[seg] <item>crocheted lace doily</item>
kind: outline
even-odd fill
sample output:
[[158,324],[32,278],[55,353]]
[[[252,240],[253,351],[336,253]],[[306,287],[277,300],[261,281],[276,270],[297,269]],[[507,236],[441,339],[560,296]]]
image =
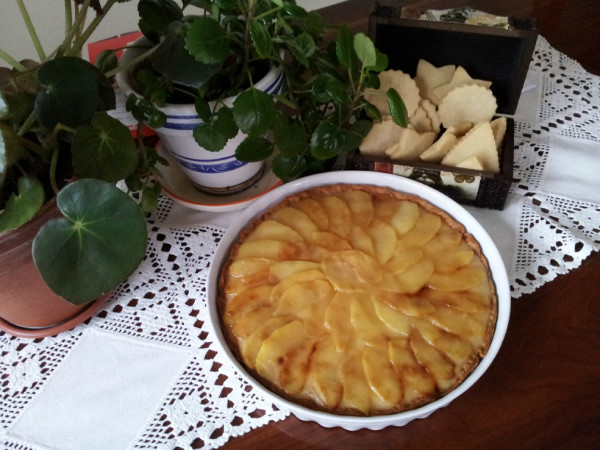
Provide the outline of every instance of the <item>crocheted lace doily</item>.
[[[32,401],[44,388],[83,335],[93,328],[129,339],[146,340],[161,345],[186,349],[189,359],[184,369],[157,402],[156,410],[149,412],[146,424],[128,448],[143,449],[166,449],[217,448],[228,440],[269,422],[283,420],[288,414],[258,395],[218,353],[207,325],[206,290],[208,270],[212,256],[225,228],[202,224],[181,228],[168,227],[168,219],[175,203],[168,198],[163,198],[158,212],[150,220],[150,241],[146,259],[135,274],[116,291],[103,310],[85,324],[55,337],[39,339],[16,338],[0,332],[0,442],[8,449],[33,450],[39,447],[12,436],[10,430]],[[548,153],[550,135],[554,133],[581,138],[593,142],[599,142],[599,117],[600,79],[587,73],[580,65],[550,47],[546,40],[539,37],[530,70],[543,73],[543,101],[537,123],[516,122],[515,139],[515,185],[510,195],[524,198],[520,220],[518,246],[510,273],[513,296],[517,297],[578,266],[585,257],[599,248],[600,204],[579,201],[548,194],[539,189]]]

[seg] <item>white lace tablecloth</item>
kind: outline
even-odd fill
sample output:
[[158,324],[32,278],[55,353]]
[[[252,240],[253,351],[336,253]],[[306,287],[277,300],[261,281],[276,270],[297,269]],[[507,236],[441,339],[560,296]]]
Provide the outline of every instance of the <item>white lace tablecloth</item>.
[[[216,352],[206,321],[206,280],[211,257],[228,224],[238,213],[215,214],[188,210],[164,197],[158,213],[150,221],[150,243],[146,259],[136,273],[116,291],[103,310],[85,324],[55,337],[40,339],[16,338],[0,332],[0,447],[18,450],[50,449],[69,450],[180,449],[217,448],[233,437],[282,418],[289,415],[256,394]],[[518,297],[575,268],[600,244],[600,77],[589,74],[577,63],[556,51],[540,36],[515,120],[515,183],[504,212],[469,208],[496,241],[509,271],[513,297]]]

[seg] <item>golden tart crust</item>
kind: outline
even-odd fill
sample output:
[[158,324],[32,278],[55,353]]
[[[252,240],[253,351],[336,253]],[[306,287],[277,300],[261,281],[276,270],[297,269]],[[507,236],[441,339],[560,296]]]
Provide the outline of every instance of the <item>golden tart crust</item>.
[[218,303],[224,334],[232,351],[252,375],[268,388],[287,399],[310,408],[344,415],[382,415],[409,410],[433,401],[454,389],[471,373],[488,350],[494,332],[497,315],[497,299],[487,263],[476,240],[452,217],[419,197],[376,186],[339,184],[315,188],[292,195],[264,213],[242,232],[220,273]]

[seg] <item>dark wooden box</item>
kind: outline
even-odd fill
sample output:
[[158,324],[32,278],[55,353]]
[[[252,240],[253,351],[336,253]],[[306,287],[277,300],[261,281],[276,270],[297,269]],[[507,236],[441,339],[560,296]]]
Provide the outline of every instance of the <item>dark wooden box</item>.
[[[446,9],[453,2],[427,1],[404,7],[386,6],[375,3],[369,18],[369,34],[378,49],[389,57],[389,69],[401,70],[414,77],[419,59],[425,59],[437,67],[450,64],[463,66],[472,77],[492,81],[491,89],[497,100],[498,106],[497,113],[503,115],[515,114],[538,34],[534,19],[509,18],[510,29],[446,22],[419,20],[420,13],[427,9]],[[422,181],[445,193],[460,203],[495,209],[503,209],[513,180],[514,122],[509,116],[500,159],[500,173],[463,169],[421,162],[393,160],[362,155],[357,150],[347,156],[346,165],[347,169],[372,170],[397,174]]]

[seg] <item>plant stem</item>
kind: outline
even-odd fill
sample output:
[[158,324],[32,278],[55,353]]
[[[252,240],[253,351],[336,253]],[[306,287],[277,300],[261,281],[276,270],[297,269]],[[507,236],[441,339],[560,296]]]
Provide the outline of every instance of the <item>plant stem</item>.
[[[74,37],[79,29],[83,26],[83,20],[85,20],[85,13],[90,4],[91,0],[85,0],[83,5],[77,13],[76,12],[75,19],[70,28],[63,41],[56,50],[53,54],[57,54],[59,56],[63,55],[68,56],[68,55],[72,49],[71,47]],[[74,53],[77,54],[78,50]]]
[[125,71],[134,66],[138,64],[138,62],[142,61],[148,58],[158,47],[155,46],[148,49],[148,50],[132,59],[126,63],[120,64],[116,67],[106,72],[105,75],[108,79],[109,78],[123,71]]
[[68,34],[72,26],[72,19],[73,21],[72,15],[71,0],[64,0],[65,10],[65,35]]
[[[79,54],[85,43],[87,41],[109,11],[116,2],[118,0],[108,0],[102,9],[102,12],[94,17],[94,18],[90,24],[81,35],[77,40],[74,46],[67,54],[71,56]],[[86,0],[85,5],[89,5],[89,0]],[[85,15],[86,11],[84,9],[83,14]]]
[[50,176],[50,183],[53,190],[55,194],[59,194],[59,189],[56,182],[56,171],[58,160],[59,148],[58,144],[53,146],[53,150],[51,159],[49,172]]
[[17,132],[18,137],[19,136],[23,136],[35,122],[36,120],[36,115],[35,111],[32,111],[23,123]]
[[34,26],[29,15],[27,10],[22,0],[16,0],[19,7],[20,11],[29,33],[39,58],[42,62],[46,58],[45,54]]
[[28,70],[27,68],[14,58],[10,55],[0,48],[0,58],[7,62],[9,64],[16,69],[21,72]]

